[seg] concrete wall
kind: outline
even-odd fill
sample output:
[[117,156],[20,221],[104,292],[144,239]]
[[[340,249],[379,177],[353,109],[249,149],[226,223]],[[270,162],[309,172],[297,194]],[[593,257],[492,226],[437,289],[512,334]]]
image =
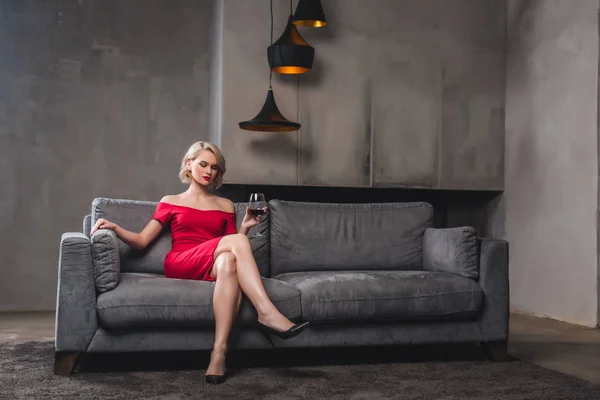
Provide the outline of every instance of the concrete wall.
[[[101,2],[81,0],[7,0],[0,3],[0,253],[0,311],[54,309],[60,234],[81,229],[81,219],[89,210],[94,197],[103,196],[154,200],[183,188],[176,178],[180,159],[189,143],[206,137],[222,145],[229,163],[225,181],[263,184],[341,186],[397,186],[472,189],[499,189],[503,182],[504,27],[505,3],[501,0],[457,0],[452,2],[399,0],[324,0],[329,26],[321,30],[301,29],[301,33],[317,49],[313,73],[300,79],[273,75],[276,101],[285,116],[304,125],[303,131],[281,134],[240,131],[238,123],[256,116],[267,94],[269,71],[265,53],[270,40],[269,2],[265,0],[106,0]],[[274,0],[274,40],[282,33],[290,9],[288,0]]]
[[[270,70],[267,59],[267,49],[270,44],[270,1],[220,0],[223,10],[222,70],[221,129],[219,142],[227,160],[226,182],[281,184],[297,184],[297,132],[283,133],[273,133],[242,131],[239,127],[239,122],[254,118],[261,109],[267,95]],[[291,121],[299,121],[298,100],[298,79],[278,76],[273,73],[273,89],[276,102],[283,115]],[[273,0],[274,26],[274,41],[278,39],[285,27],[290,10],[288,0]]]
[[58,248],[61,234],[66,231],[81,231],[81,218],[90,211],[91,200],[97,196],[121,197],[156,200],[166,193],[180,191],[183,187],[177,177],[180,160],[188,146],[195,140],[203,139],[208,127],[210,36],[213,6],[211,1],[178,0],[178,7],[173,7],[172,2],[152,0],[60,1],[11,0],[0,2],[0,178],[0,311],[55,309]]
[[[228,0],[224,2],[223,85],[221,142],[230,167],[226,180],[232,183],[268,183],[323,186],[419,187],[453,189],[503,189],[504,138],[505,0],[465,0],[446,2],[434,0],[396,0],[369,2],[362,0],[328,0],[323,3],[329,26],[321,29],[300,28],[300,33],[316,50],[313,70],[297,79],[274,75],[276,100],[285,116],[304,125],[299,132],[280,134],[241,131],[236,123],[253,117],[262,106],[267,88],[268,69],[265,52],[269,42],[269,17],[267,1],[264,7],[247,0]],[[289,12],[289,1],[275,0],[275,41],[282,32]]]
[[511,246],[511,266],[510,270],[511,300],[513,309],[584,325],[596,326],[598,313],[597,258],[598,156],[597,99],[598,93],[598,0],[560,1],[521,1],[509,0],[508,5],[508,57],[506,103],[506,180],[505,200],[507,236]]

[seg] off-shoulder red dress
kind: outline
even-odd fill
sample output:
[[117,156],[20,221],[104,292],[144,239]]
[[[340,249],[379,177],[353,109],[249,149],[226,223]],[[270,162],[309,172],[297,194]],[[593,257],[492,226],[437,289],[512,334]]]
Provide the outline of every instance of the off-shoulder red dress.
[[191,207],[176,205],[163,202],[159,202],[152,218],[164,225],[170,224],[172,235],[172,248],[165,258],[164,265],[165,277],[172,278],[212,281],[216,280],[210,274],[214,261],[214,252],[220,240],[226,235],[237,233],[234,213],[217,210],[202,210]]

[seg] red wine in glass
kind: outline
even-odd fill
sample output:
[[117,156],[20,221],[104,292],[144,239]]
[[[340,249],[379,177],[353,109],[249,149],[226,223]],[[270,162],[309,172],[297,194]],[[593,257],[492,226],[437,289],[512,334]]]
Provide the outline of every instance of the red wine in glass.
[[[260,193],[251,193],[249,201],[249,211],[252,216],[257,217],[265,215],[267,211],[268,205],[265,199],[264,194]],[[252,237],[264,236],[259,231]]]
[[265,209],[261,209],[257,208],[255,209],[251,209],[249,210],[251,215],[255,217],[264,216],[262,215],[266,214],[266,210]]

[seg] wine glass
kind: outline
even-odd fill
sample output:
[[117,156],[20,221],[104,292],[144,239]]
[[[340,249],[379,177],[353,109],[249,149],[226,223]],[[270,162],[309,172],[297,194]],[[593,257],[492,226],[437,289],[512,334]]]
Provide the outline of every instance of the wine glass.
[[[249,211],[252,216],[257,217],[262,216],[266,214],[268,208],[268,204],[265,200],[264,194],[260,193],[253,193],[250,195],[249,206]],[[252,237],[260,237],[264,235],[258,232]]]

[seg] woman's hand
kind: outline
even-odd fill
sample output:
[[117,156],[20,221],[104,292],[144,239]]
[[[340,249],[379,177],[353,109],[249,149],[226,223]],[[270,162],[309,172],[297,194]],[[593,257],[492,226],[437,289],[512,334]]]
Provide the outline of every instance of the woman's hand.
[[250,212],[250,208],[248,207],[247,207],[245,215],[240,227],[240,230],[243,229],[246,231],[252,227],[258,225],[260,222],[263,216],[254,217]]
[[117,224],[111,222],[103,218],[100,218],[95,224],[92,228],[90,232],[90,236],[93,235],[96,230],[101,229],[109,229],[114,230],[117,228]]

